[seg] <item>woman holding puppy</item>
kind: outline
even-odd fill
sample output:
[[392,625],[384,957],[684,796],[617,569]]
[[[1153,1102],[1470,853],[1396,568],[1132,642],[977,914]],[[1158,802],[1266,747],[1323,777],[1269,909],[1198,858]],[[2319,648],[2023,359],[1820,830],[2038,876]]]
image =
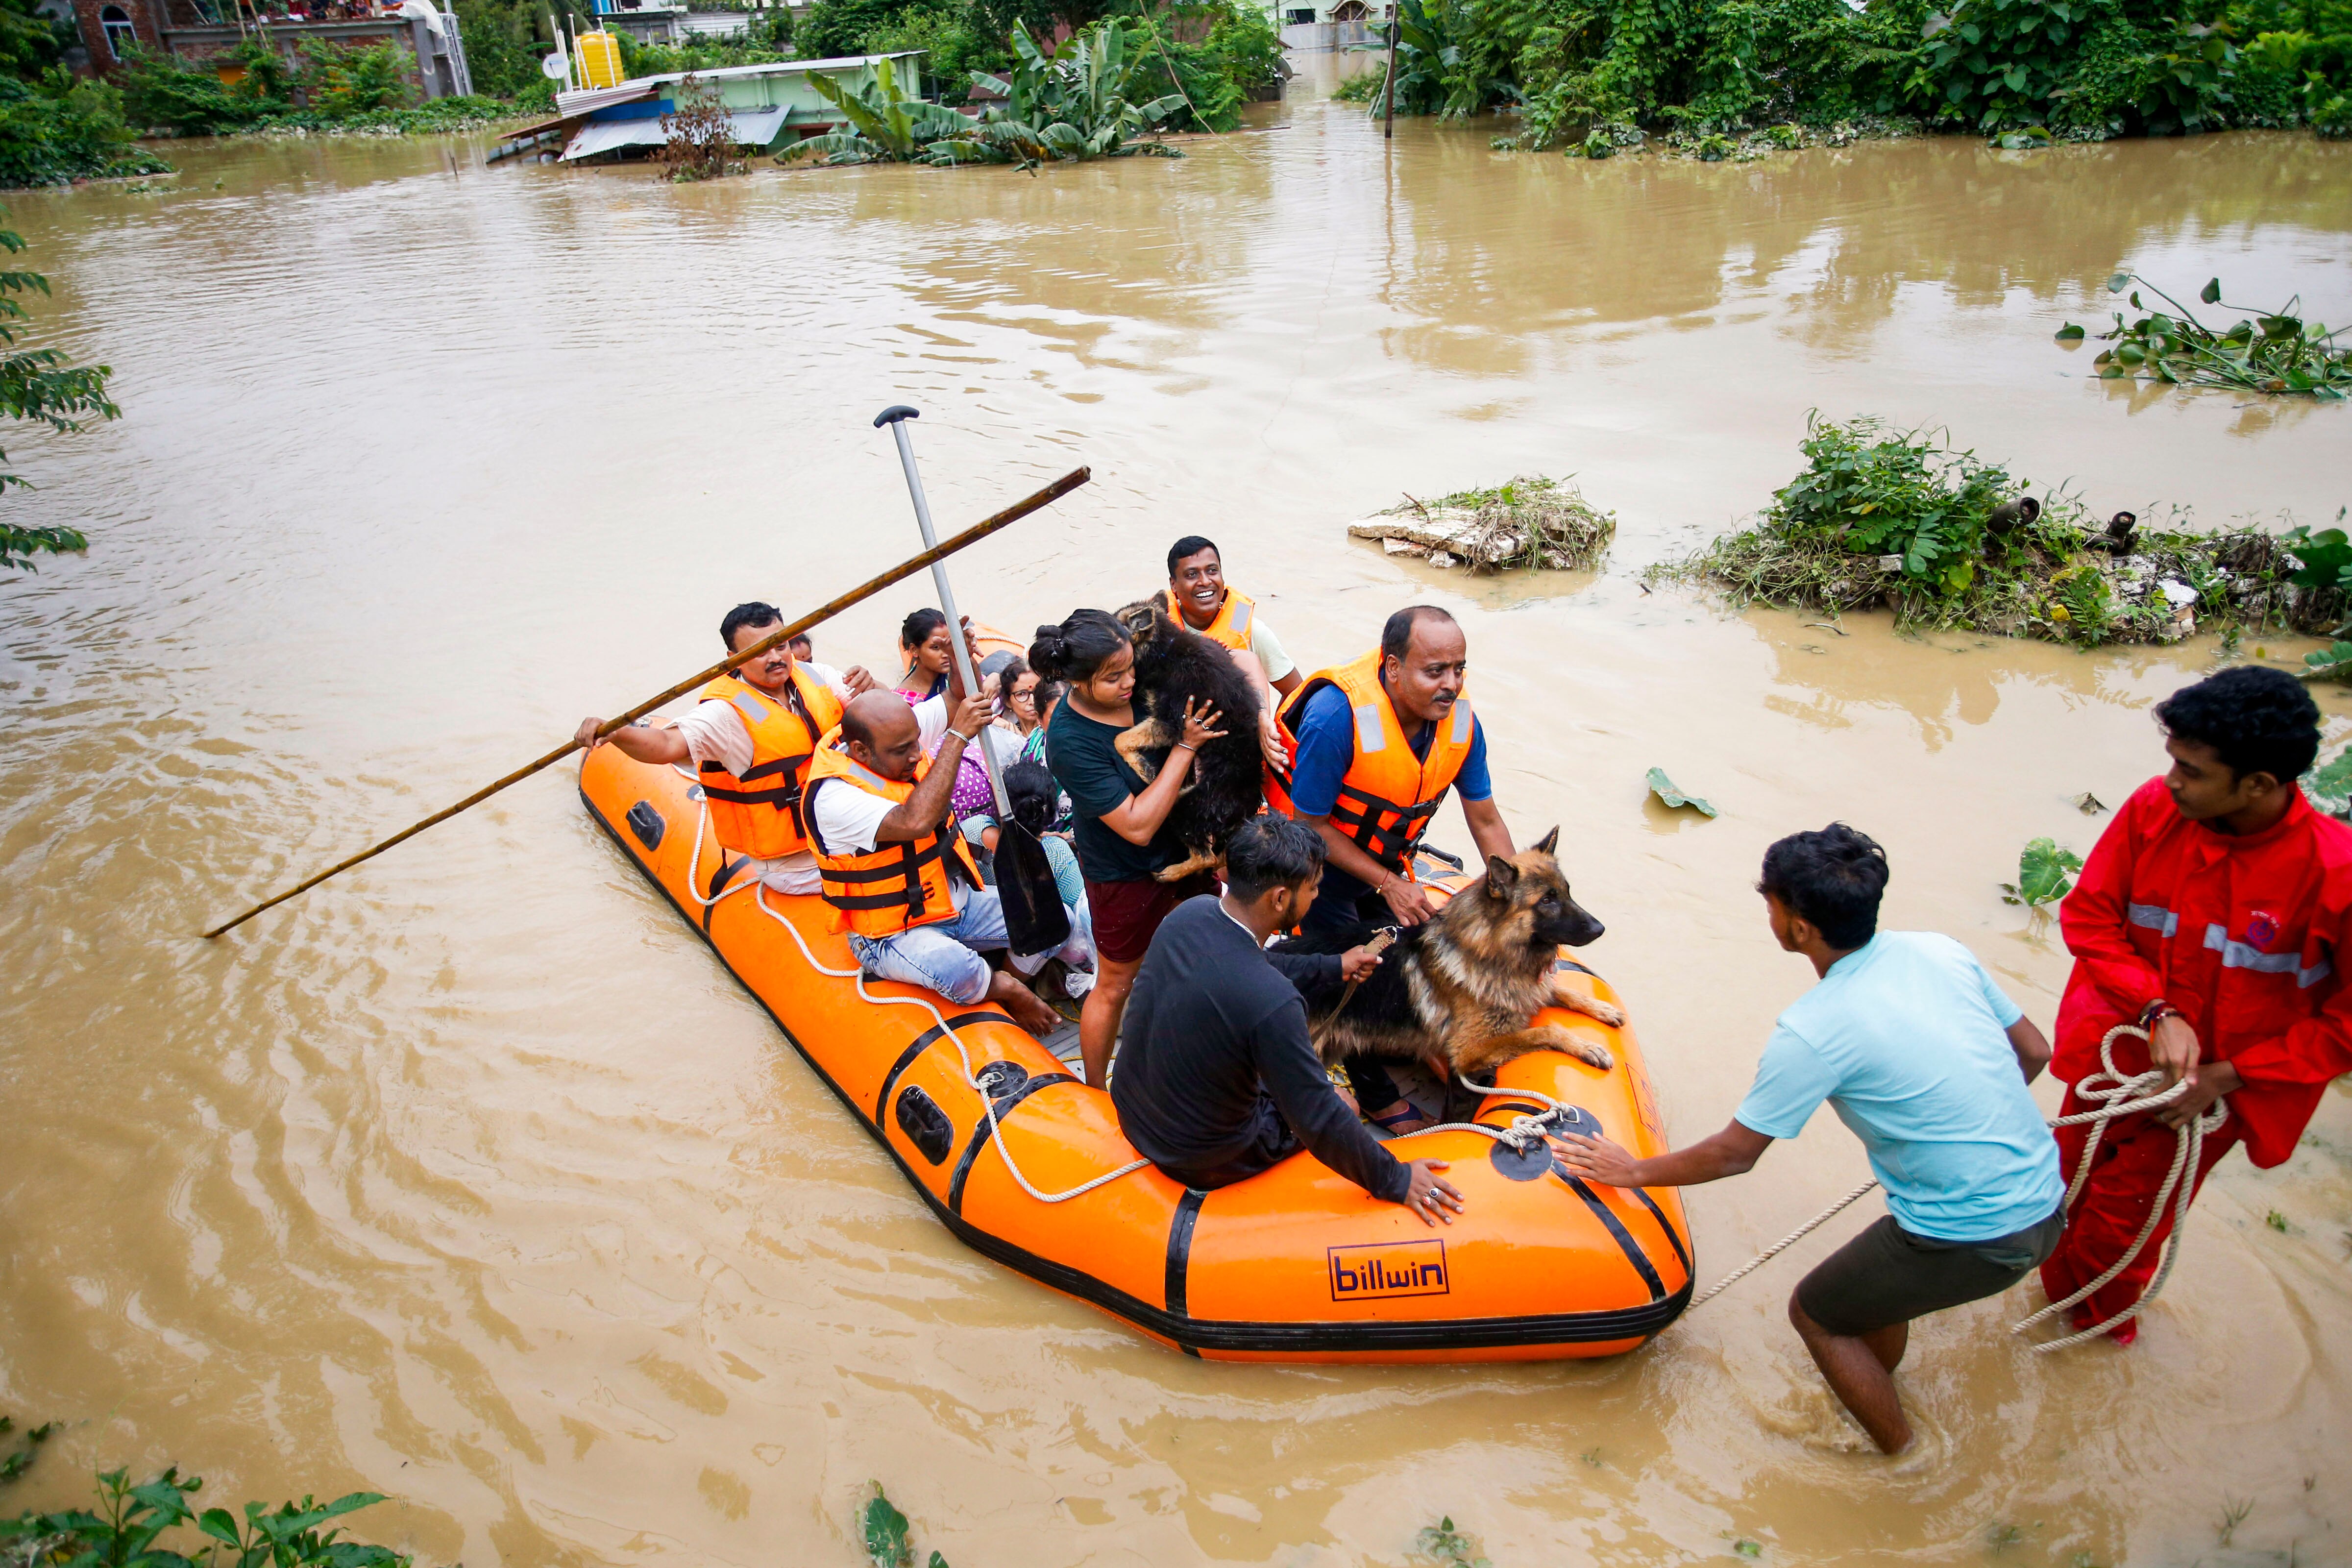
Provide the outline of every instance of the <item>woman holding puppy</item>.
[[1156,875],[1189,853],[1164,826],[1202,745],[1223,735],[1223,715],[1212,708],[1195,712],[1188,703],[1181,739],[1149,784],[1118,756],[1114,741],[1134,724],[1134,652],[1125,629],[1105,611],[1082,608],[1057,626],[1040,626],[1027,661],[1042,680],[1068,682],[1067,693],[1046,719],[1047,767],[1073,805],[1076,856],[1083,873],[1097,957],[1097,979],[1080,1015],[1080,1045],[1086,1081],[1104,1087],[1113,1047],[1134,979],[1161,919],[1188,898],[1217,890],[1211,873],[1165,884]]

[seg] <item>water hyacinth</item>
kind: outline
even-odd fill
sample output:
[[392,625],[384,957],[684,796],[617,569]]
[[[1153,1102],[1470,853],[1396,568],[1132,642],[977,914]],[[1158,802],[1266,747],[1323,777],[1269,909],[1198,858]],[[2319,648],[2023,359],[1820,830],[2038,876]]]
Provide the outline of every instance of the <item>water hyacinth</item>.
[[[2129,292],[2129,305],[2142,310],[2139,289],[2162,299],[2176,313],[2152,312],[2129,321],[2116,311],[2114,330],[2098,336],[2114,345],[2094,360],[2102,380],[2141,380],[2267,395],[2307,395],[2321,401],[2341,400],[2352,387],[2352,349],[2336,343],[2339,332],[2301,319],[2299,295],[2273,312],[2223,302],[2219,278],[2210,279],[2199,296],[2203,304],[2251,313],[2222,331],[2208,327],[2170,296],[2134,274],[2118,271],[2106,281],[2109,293]],[[2084,327],[2067,322],[2056,334],[2058,342],[2073,345],[2086,337]]]

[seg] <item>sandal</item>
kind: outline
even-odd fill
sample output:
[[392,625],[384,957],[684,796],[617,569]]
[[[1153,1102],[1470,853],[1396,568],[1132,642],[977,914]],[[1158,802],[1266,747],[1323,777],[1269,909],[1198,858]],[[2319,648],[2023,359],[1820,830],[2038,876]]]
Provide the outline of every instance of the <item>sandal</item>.
[[[1393,1136],[1420,1131],[1435,1123],[1432,1119],[1407,1099],[1398,1102],[1402,1108],[1381,1116],[1368,1116],[1364,1119],[1370,1124]],[[1406,1122],[1415,1123],[1406,1127]]]

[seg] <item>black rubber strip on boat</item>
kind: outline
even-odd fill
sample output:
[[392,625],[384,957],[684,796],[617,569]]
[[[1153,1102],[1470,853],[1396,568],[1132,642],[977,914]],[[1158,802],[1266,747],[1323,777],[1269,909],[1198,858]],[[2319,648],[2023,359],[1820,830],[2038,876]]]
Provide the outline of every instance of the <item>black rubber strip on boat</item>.
[[1563,969],[1598,978],[1597,972],[1572,960],[1563,958],[1555,960],[1555,969]]
[[[981,1256],[1045,1287],[1089,1304],[1190,1353],[1209,1351],[1280,1354],[1465,1350],[1599,1343],[1651,1338],[1671,1324],[1687,1308],[1695,1288],[1689,1281],[1671,1297],[1628,1308],[1486,1319],[1285,1322],[1180,1318],[1068,1265],[1039,1256],[974,1226],[939,1200],[858,1104],[811,1054],[755,989],[743,985],[815,1076],[867,1131],[915,1194],[955,1237]],[[689,925],[698,923],[625,841],[583,788],[580,795],[590,816]],[[740,984],[742,979],[712,943],[713,955]]]
[[1671,1224],[1661,1207],[1645,1190],[1637,1187],[1620,1190],[1630,1192],[1654,1217],[1664,1233],[1681,1265],[1688,1275],[1692,1268],[1691,1258],[1675,1226]]
[[1175,1319],[1189,1317],[1188,1290],[1189,1256],[1198,1215],[1208,1194],[1204,1189],[1187,1188],[1175,1211],[1168,1237],[1164,1279],[1164,1298],[1168,1313]]
[[698,925],[708,938],[718,904],[719,889],[724,887],[736,868],[744,864],[748,858],[730,859],[722,847],[719,857],[719,864],[701,897],[709,901],[703,904]]
[[[949,1208],[960,1215],[966,1184],[981,1150],[990,1144],[989,1119],[984,1113],[978,1121],[952,1174],[948,1196]],[[1020,1104],[1039,1089],[1057,1084],[1079,1081],[1067,1072],[1030,1077],[1020,1086],[995,1101],[995,1120],[1001,1127]]]
[[1556,1159],[1552,1169],[1605,1226],[1650,1289],[1654,1299],[1662,1300],[1666,1296],[1664,1284],[1654,1265],[1628,1230],[1605,1203],[1582,1179],[1567,1174]]
[[1004,1016],[994,1012],[971,1011],[949,1016],[942,1025],[935,1025],[919,1035],[903,1050],[887,1073],[878,1094],[873,1119],[877,1126],[883,1124],[892,1095],[903,1072],[950,1027],[960,1027],[977,1023],[1003,1020]]

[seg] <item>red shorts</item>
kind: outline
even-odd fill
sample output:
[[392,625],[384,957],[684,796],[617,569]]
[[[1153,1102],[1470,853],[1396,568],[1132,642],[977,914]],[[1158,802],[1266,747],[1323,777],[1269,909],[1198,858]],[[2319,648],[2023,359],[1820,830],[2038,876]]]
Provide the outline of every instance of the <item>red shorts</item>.
[[1087,880],[1086,888],[1096,945],[1101,958],[1118,963],[1138,963],[1144,956],[1160,923],[1179,905],[1192,897],[1218,892],[1218,884],[1213,872],[1203,872],[1172,884],[1152,879],[1101,882]]

